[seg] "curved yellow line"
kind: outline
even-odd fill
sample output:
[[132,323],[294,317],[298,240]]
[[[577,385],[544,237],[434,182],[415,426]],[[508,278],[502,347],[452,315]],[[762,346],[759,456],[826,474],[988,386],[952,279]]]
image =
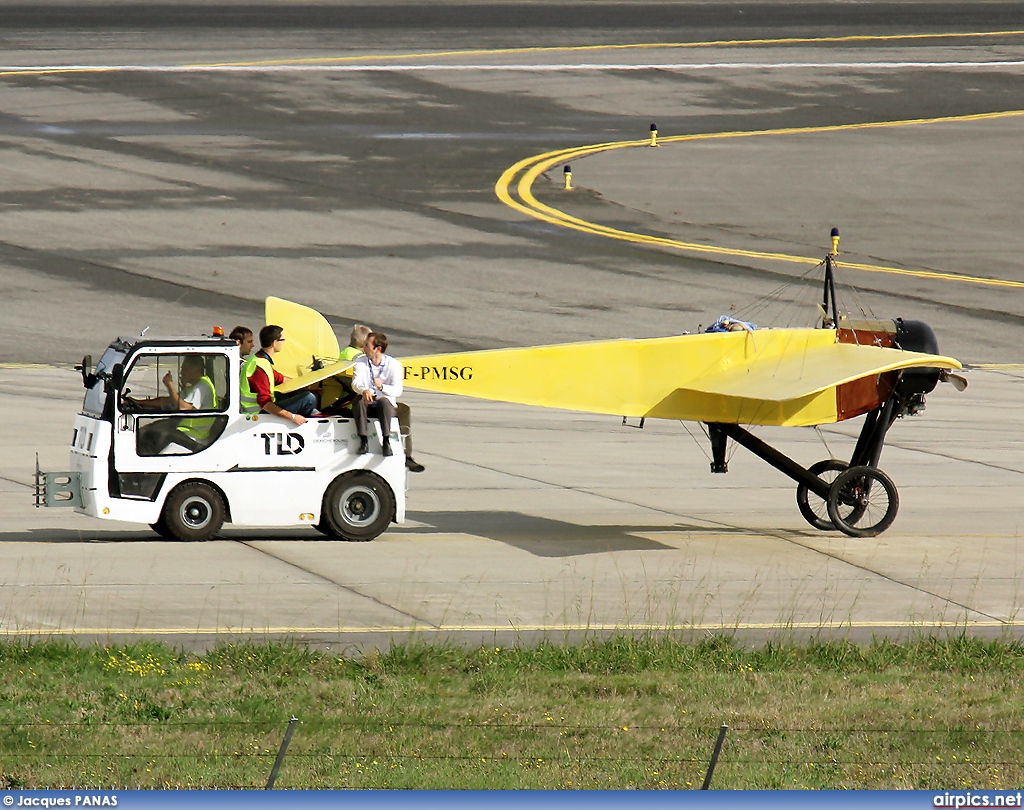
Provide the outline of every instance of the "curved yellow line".
[[[575,147],[546,153],[519,161],[504,172],[496,183],[495,192],[500,200],[514,209],[543,221],[575,230],[633,243],[653,245],[688,252],[804,264],[819,264],[821,259],[793,255],[693,243],[614,228],[578,218],[538,201],[532,192],[532,186],[540,175],[557,164],[598,153],[622,148],[649,147],[649,139],[641,139]],[[987,120],[1024,116],[1024,109],[991,113],[824,126],[783,128],[751,131],[733,131],[684,135],[659,138],[660,143],[776,135],[802,134]],[[917,270],[842,261],[842,267],[861,271],[1011,288],[1024,288],[1024,282],[987,278],[947,272]],[[509,190],[513,180],[522,172],[516,188],[522,202],[515,201]]]

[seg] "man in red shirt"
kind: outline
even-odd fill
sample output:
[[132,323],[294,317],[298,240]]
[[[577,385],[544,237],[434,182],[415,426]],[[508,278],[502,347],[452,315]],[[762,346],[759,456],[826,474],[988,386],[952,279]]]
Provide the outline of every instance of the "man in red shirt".
[[279,351],[284,340],[282,327],[275,325],[266,325],[259,333],[261,349],[251,355],[243,366],[241,376],[241,402],[243,412],[252,413],[263,412],[286,419],[297,425],[302,425],[307,421],[306,417],[319,415],[315,396],[310,391],[299,391],[279,399],[275,398],[275,386],[283,383],[287,378],[273,368],[273,356]]

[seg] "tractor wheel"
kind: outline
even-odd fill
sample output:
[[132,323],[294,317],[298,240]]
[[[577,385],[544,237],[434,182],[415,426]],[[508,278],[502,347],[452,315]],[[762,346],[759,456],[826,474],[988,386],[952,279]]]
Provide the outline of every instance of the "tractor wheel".
[[394,495],[386,482],[376,474],[363,470],[358,470],[341,475],[330,484],[325,494],[322,511],[321,528],[324,533],[341,540],[362,542],[374,540],[390,525],[395,511]]
[[177,539],[170,533],[162,514],[156,523],[150,524],[150,526],[161,538],[171,540]]
[[222,496],[213,487],[201,482],[190,482],[179,485],[169,494],[162,511],[161,520],[171,538],[188,542],[200,542],[209,540],[214,537],[223,525],[226,510]]

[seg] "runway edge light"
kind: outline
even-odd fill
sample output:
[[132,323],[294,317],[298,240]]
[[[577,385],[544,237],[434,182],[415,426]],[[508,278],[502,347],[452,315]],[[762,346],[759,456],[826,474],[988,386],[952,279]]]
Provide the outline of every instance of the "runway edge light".
[[658,132],[656,123],[652,123],[650,126],[650,147],[657,147],[657,136]]
[[564,179],[564,188],[567,192],[572,190],[571,178],[572,176],[570,165],[566,164],[563,169]]
[[838,246],[840,237],[839,230],[836,226],[831,229],[831,240],[832,244],[831,253],[833,255],[839,255]]

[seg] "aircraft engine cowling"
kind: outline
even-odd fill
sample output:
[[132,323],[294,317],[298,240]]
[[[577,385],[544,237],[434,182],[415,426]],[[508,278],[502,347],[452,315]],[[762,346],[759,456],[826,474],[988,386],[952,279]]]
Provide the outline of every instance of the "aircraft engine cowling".
[[[925,322],[899,318],[895,320],[896,330],[895,340],[897,345],[904,350],[939,355],[938,343],[934,330]],[[902,395],[925,394],[930,393],[936,386],[940,377],[940,369],[923,367],[904,370],[896,389]]]

